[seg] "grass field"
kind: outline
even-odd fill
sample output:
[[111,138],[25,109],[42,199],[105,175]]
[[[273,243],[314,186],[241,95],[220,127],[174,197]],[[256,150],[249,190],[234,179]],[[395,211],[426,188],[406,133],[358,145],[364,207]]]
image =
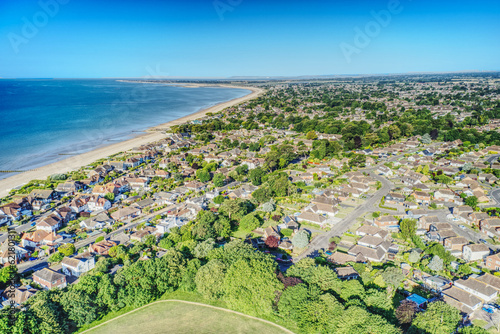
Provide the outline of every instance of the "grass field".
[[112,333],[129,334],[146,333],[150,334],[161,333],[177,333],[181,334],[198,333],[239,333],[243,334],[250,333],[268,334],[275,333],[292,333],[292,332],[273,324],[264,322],[264,321],[227,310],[211,306],[181,301],[172,301],[164,300],[146,306],[113,319],[95,328],[84,332],[90,334],[105,334]]

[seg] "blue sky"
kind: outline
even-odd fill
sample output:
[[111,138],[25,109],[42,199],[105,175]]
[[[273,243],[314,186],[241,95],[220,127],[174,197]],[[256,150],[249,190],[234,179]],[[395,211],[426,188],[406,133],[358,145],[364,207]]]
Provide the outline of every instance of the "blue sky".
[[[307,1],[215,0],[151,1],[115,0],[0,0],[0,77],[55,77],[78,78],[166,76],[210,77],[394,73],[432,71],[500,70],[500,1],[429,1],[425,0],[377,1],[339,1],[311,0]],[[374,13],[386,13],[381,24],[376,19]]]

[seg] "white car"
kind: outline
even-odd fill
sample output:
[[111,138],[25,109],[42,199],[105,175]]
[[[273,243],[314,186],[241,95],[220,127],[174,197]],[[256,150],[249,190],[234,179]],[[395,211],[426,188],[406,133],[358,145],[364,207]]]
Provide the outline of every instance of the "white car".
[[464,230],[467,228],[463,225],[459,225],[459,229],[460,227],[463,231]]

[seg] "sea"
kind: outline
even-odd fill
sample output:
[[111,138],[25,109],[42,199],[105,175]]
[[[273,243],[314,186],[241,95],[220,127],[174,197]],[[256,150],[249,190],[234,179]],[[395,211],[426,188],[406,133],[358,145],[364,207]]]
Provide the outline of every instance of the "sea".
[[0,179],[11,176],[20,171],[29,170],[107,145],[132,138],[148,128],[194,113],[217,104],[247,95],[251,92],[245,89],[210,87],[189,88],[155,83],[124,82],[113,79],[29,79],[17,80],[1,79],[0,84]]

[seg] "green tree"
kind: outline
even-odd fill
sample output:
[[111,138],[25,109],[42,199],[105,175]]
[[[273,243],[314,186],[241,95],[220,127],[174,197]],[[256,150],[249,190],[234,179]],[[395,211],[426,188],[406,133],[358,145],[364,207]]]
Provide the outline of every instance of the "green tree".
[[193,254],[195,257],[200,259],[205,258],[208,256],[209,252],[215,248],[215,243],[213,239],[209,239],[197,244],[193,251]]
[[248,175],[248,178],[254,186],[260,186],[262,183],[262,177],[266,174],[264,170],[262,168],[258,167],[251,170],[250,171]]
[[14,276],[17,272],[17,267],[14,265],[9,265],[0,269],[0,283],[5,283],[13,278]]
[[306,134],[306,138],[309,140],[314,140],[318,138],[318,137],[315,131],[310,131]]
[[400,223],[401,234],[404,239],[406,240],[410,240],[416,233],[417,227],[417,223],[415,219],[403,219]]
[[224,185],[225,180],[225,176],[221,173],[218,173],[214,175],[213,182],[216,187],[223,187]]
[[459,310],[441,301],[437,301],[429,304],[426,312],[422,312],[418,313],[413,321],[409,333],[427,333],[432,334],[453,333],[456,329],[461,318]]
[[304,230],[299,230],[294,236],[291,241],[295,248],[306,248],[309,243],[309,234],[308,232]]
[[195,281],[196,285],[197,291],[201,294],[206,298],[211,299],[218,299],[222,297],[224,293],[223,287],[224,279],[227,267],[222,261],[218,259],[210,260],[210,261],[199,269],[196,275]]
[[428,265],[429,269],[430,269],[436,272],[442,271],[444,267],[443,264],[443,260],[437,255],[435,255],[429,263]]
[[251,231],[259,227],[260,223],[259,219],[254,215],[256,214],[250,213],[252,214],[248,214],[241,219],[239,223],[240,228],[244,230]]
[[478,204],[478,198],[475,196],[468,196],[465,200],[465,205],[467,205],[473,208],[475,208]]
[[211,176],[210,172],[204,169],[200,169],[196,171],[196,176],[200,182],[207,182],[211,180]]
[[62,261],[64,257],[64,254],[60,253],[61,252],[56,252],[51,255],[48,260],[49,263],[57,263]]
[[75,253],[76,249],[74,245],[75,244],[67,243],[68,244],[61,245],[57,250],[65,256],[69,256]]
[[113,202],[115,198],[115,194],[113,193],[106,193],[104,197],[105,198],[111,202]]
[[273,311],[273,304],[276,297],[276,293],[283,289],[283,285],[277,278],[275,274],[276,267],[275,262],[269,257],[259,259],[240,259],[233,263],[226,273],[223,286],[225,294],[224,299],[230,308],[236,309],[247,314],[260,316],[265,315],[270,315]]

